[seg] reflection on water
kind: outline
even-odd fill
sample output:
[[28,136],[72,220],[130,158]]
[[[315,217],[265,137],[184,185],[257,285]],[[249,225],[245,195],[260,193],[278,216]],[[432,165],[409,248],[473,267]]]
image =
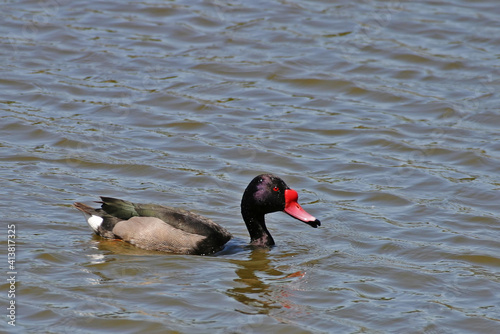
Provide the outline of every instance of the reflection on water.
[[[264,276],[284,276],[283,272],[276,270],[269,257],[269,249],[253,249],[250,253],[248,259],[242,260],[230,260],[237,266],[236,273],[238,277],[235,281],[240,285],[227,291],[228,295],[236,299],[237,301],[249,306],[253,309],[256,309],[258,314],[268,314],[270,309],[283,307],[277,304],[282,301],[273,300],[271,294],[270,285],[266,281],[270,279]],[[247,311],[240,311],[244,313]]]

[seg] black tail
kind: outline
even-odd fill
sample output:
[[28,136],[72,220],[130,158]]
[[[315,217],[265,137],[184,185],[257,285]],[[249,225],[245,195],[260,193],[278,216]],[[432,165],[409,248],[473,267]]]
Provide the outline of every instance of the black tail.
[[99,215],[96,209],[93,208],[85,204],[77,202],[76,202],[72,205],[76,208],[86,214],[91,215]]
[[[87,222],[93,231],[97,234],[103,237],[113,239],[117,237],[112,232],[114,227],[121,219],[113,216],[107,213],[102,209],[99,208],[95,209],[83,203],[76,202],[72,205],[87,216]],[[90,220],[90,216],[97,216],[102,218],[102,222],[98,224],[93,224]]]

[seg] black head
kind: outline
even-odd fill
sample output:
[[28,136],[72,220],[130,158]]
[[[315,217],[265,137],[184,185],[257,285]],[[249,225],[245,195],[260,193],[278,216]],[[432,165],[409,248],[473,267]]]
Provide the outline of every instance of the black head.
[[241,205],[243,206],[247,206],[253,211],[257,213],[264,214],[279,211],[283,211],[285,207],[285,190],[289,188],[282,179],[271,174],[261,174],[263,175],[256,176],[249,184],[244,192]]
[[245,211],[257,215],[262,215],[278,211],[283,211],[295,218],[300,220],[314,227],[320,226],[320,221],[305,211],[297,202],[298,196],[296,191],[288,187],[284,181],[280,178],[271,174],[262,174],[255,177],[249,184],[244,192],[241,204],[242,212],[245,216]]

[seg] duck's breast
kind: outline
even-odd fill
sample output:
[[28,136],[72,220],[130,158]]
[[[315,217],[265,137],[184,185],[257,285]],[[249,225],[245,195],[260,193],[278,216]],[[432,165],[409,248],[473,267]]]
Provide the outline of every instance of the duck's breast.
[[198,253],[199,246],[207,237],[198,234],[186,232],[169,224],[158,218],[154,217],[133,217],[127,220],[118,222],[113,229],[113,234],[123,240],[143,249],[188,254],[193,254]]

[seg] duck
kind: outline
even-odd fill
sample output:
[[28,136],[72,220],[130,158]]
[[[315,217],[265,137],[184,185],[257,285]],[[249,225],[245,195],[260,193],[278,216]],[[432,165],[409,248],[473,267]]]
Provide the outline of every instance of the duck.
[[[95,209],[83,203],[75,202],[74,207],[83,213],[92,231],[99,236],[108,239],[117,239],[131,244],[141,249],[179,254],[208,255],[221,251],[229,240],[233,237],[226,229],[210,219],[193,212],[178,208],[155,204],[141,204],[111,197],[105,197],[101,196],[100,207]],[[274,240],[266,226],[264,215],[274,212],[282,211],[314,228],[320,226],[321,222],[302,208],[298,202],[298,193],[292,189],[279,177],[272,174],[262,174],[253,178],[244,191],[241,202],[241,214],[250,235],[250,245],[257,247],[271,247],[275,245]]]

